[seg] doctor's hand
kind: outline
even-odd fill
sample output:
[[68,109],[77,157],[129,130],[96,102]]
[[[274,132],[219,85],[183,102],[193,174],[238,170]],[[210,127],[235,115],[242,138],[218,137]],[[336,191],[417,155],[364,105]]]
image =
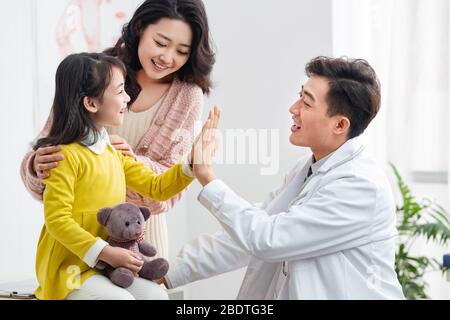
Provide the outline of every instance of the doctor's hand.
[[215,176],[212,164],[214,157],[219,145],[219,135],[217,129],[220,117],[220,107],[215,106],[210,112],[207,120],[204,125],[200,134],[197,138],[192,148],[191,155],[193,172],[198,181],[204,186],[216,178]]

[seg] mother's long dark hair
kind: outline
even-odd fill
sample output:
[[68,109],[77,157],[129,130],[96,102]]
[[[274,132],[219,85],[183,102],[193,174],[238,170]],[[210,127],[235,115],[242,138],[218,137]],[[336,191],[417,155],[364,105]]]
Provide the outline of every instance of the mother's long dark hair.
[[92,131],[95,135],[91,143],[95,143],[97,139],[97,131],[93,121],[84,106],[83,101],[84,97],[88,97],[98,99],[101,103],[105,91],[111,80],[113,67],[118,67],[126,76],[126,69],[122,62],[118,59],[102,53],[79,53],[67,56],[60,64],[57,69],[55,79],[55,94],[52,107],[52,111],[53,119],[51,128],[48,136],[38,140],[34,146],[34,150],[46,145],[51,145],[68,144],[74,142],[83,140]]
[[122,35],[114,47],[105,50],[105,53],[116,56],[122,60],[127,67],[127,75],[126,84],[127,92],[131,97],[130,105],[134,102],[141,90],[141,88],[136,79],[136,72],[142,68],[138,55],[139,36],[148,25],[157,23],[162,18],[176,19],[186,22],[191,28],[193,33],[193,37],[190,55],[188,60],[184,66],[177,71],[176,76],[182,81],[196,84],[207,94],[210,90],[212,85],[210,75],[215,60],[215,56],[210,44],[208,21],[204,6],[201,0],[146,0],[143,4],[138,7],[129,23],[123,26]]

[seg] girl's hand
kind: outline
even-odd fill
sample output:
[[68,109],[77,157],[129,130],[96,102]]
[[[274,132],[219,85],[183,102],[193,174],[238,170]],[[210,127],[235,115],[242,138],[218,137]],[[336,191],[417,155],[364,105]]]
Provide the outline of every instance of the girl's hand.
[[134,159],[136,159],[136,157],[132,149],[125,139],[117,135],[109,135],[110,141],[113,147],[118,150],[121,151],[122,151],[123,154],[131,157]]
[[144,263],[138,255],[131,251],[123,248],[117,247],[113,247],[108,244],[101,252],[99,256],[99,260],[103,261],[115,268],[122,267],[129,269],[136,274],[140,271]]
[[60,154],[53,154],[63,149],[59,146],[43,146],[38,149],[35,154],[33,164],[33,168],[36,173],[37,177],[42,180],[48,178],[50,175],[49,169],[50,170],[54,168],[57,167],[59,161],[63,160],[64,156]]
[[207,120],[202,129],[201,133],[194,143],[191,153],[191,157],[193,166],[193,172],[200,183],[204,186],[216,178],[213,171],[212,164],[214,157],[219,145],[219,136],[217,130],[221,109],[217,106],[215,106],[210,112]]

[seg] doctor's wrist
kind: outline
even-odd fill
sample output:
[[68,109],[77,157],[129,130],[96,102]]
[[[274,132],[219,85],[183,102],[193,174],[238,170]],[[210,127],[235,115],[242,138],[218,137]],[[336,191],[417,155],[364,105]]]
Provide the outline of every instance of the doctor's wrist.
[[204,176],[198,176],[197,179],[202,186],[204,187],[211,182],[216,179],[215,175],[211,173]]

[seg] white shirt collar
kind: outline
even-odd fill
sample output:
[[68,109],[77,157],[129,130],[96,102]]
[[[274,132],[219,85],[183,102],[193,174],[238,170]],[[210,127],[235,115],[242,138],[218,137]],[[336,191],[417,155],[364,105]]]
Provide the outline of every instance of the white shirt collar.
[[108,145],[112,147],[107,130],[103,127],[97,134],[97,140],[93,145],[92,142],[93,142],[95,137],[95,132],[91,131],[86,138],[79,142],[89,148],[91,151],[99,155],[103,153]]
[[332,153],[329,156],[326,161],[322,163],[318,169],[320,171],[327,171],[336,167],[354,158],[364,150],[364,147],[362,143],[361,137],[356,137],[346,141],[345,143]]
[[318,161],[315,161],[314,163],[314,155],[312,156],[311,161],[311,169],[314,174],[327,160],[328,160],[335,151],[333,152],[332,152],[323,158]]

